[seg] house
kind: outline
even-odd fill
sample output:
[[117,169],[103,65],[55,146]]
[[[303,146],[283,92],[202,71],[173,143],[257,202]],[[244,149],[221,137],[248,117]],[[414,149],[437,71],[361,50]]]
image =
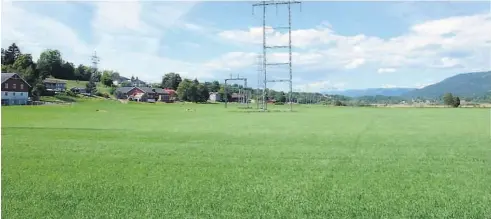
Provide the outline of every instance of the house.
[[220,100],[220,94],[217,92],[210,92],[209,96],[209,100],[212,102],[219,102]]
[[121,76],[118,75],[120,74],[113,74],[112,76],[113,84],[117,86],[121,84],[123,82],[128,81],[129,83],[129,79],[125,77]]
[[130,79],[131,86],[136,87],[146,87],[148,86],[147,83],[144,82],[138,79],[138,76],[137,78],[132,80]]
[[58,79],[52,78],[45,78],[47,79],[43,80],[43,83],[47,91],[53,91],[58,92],[65,91],[66,89],[66,81]]
[[166,102],[172,102],[175,100],[173,99],[174,95],[167,90],[159,88],[141,87],[118,87],[115,92],[115,96],[119,99],[126,99],[134,101],[143,102],[153,102],[157,101]]
[[28,103],[29,95],[29,89],[30,85],[20,76],[16,73],[1,73],[1,78],[2,82],[1,87],[2,96],[1,94],[1,105],[24,105]]
[[70,89],[73,93],[81,94],[85,94],[89,92],[86,92],[86,88],[80,87],[74,87]]
[[232,93],[231,95],[231,99],[227,102],[243,102],[246,97],[244,94]]

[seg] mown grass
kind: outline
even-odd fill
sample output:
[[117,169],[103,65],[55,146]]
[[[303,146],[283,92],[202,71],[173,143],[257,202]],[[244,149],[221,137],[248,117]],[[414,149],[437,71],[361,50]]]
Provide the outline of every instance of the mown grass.
[[[489,109],[417,109],[296,107],[296,113],[236,113],[234,106],[224,109],[223,105],[165,104],[123,104],[105,101],[89,101],[66,106],[44,106],[2,107],[2,214],[7,218],[491,218],[491,145]],[[288,106],[271,106],[273,110]]]
[[[67,90],[68,90],[75,87],[81,88],[85,88],[88,81],[67,80],[66,80],[66,86]],[[105,93],[109,93],[110,89],[110,87],[104,85],[100,82],[96,82],[96,89],[100,92]]]

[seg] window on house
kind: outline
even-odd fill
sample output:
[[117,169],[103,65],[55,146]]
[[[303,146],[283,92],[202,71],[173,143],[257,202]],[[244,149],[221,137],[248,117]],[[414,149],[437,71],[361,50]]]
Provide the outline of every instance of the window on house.
[[5,92],[5,96],[8,96],[8,92]]
[[5,88],[8,88],[8,83],[5,83]]
[[20,89],[24,89],[24,84],[21,84],[20,87]]
[[14,91],[12,95],[15,96],[16,93]]
[[23,96],[23,93],[21,91],[20,96]]
[[16,84],[13,84],[13,89],[16,89]]

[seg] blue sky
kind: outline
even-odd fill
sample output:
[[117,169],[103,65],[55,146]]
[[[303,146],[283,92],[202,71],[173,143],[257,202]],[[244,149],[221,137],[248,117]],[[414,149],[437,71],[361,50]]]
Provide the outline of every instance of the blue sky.
[[[101,58],[100,68],[115,70],[126,76],[136,76],[147,81],[158,82],[166,72],[176,72],[185,77],[221,81],[231,74],[248,77],[251,85],[256,86],[257,79],[256,64],[257,54],[262,52],[262,10],[258,7],[252,15],[252,2],[239,1],[233,2],[171,2],[167,1],[79,2],[64,1],[40,2],[3,2],[2,9],[2,48],[15,41],[23,52],[31,53],[37,59],[42,50],[48,48],[60,50],[64,58],[76,64],[90,64],[90,55],[95,49]],[[292,7],[293,24],[293,69],[295,89],[311,91],[384,87],[419,87],[433,83],[458,73],[487,70],[491,69],[491,26],[490,3],[485,1],[471,2],[340,2],[307,2]],[[267,26],[283,26],[287,24],[287,12],[284,7],[270,7],[267,12]],[[286,44],[288,37],[285,31],[268,31],[267,38],[271,44]],[[287,50],[272,50],[267,59],[276,62],[286,61]],[[286,68],[270,69],[269,77],[279,79],[288,77]],[[277,89],[285,89],[287,85],[279,83],[270,85]]]

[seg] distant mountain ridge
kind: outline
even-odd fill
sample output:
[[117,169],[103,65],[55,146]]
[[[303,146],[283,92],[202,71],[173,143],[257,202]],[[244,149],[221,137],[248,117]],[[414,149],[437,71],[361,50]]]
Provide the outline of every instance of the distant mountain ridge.
[[491,70],[486,72],[480,72],[466,73],[460,74],[447,78],[440,82],[427,86],[423,88],[414,90],[403,94],[404,97],[412,98],[413,97],[438,98],[449,92],[455,95],[462,97],[471,97],[480,96],[485,94],[491,91]]
[[373,96],[381,95],[384,96],[400,96],[406,93],[417,89],[415,88],[371,88],[367,89],[352,89],[339,91],[328,91],[322,92],[326,94],[330,94],[341,95],[351,97]]
[[446,93],[450,93],[462,97],[473,97],[485,95],[491,91],[491,71],[487,71],[485,72],[476,72],[459,74],[445,79],[437,83],[421,88],[380,88],[358,89],[327,91],[321,93],[327,94],[348,96],[353,98],[365,96],[375,96],[379,95],[386,96],[398,96],[406,98],[413,98],[417,97],[428,98],[438,98],[442,96]]

